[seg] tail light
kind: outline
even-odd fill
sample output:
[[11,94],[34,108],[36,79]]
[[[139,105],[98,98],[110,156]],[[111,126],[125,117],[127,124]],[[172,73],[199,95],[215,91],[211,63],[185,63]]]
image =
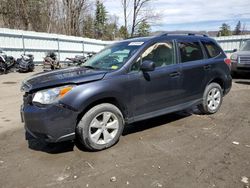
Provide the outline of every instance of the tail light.
[[227,58],[225,58],[224,61],[229,67],[230,69],[231,67],[231,59]]

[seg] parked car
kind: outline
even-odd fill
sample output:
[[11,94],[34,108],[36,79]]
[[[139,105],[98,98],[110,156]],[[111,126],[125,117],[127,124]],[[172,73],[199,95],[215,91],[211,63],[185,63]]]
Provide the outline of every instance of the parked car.
[[218,111],[222,103],[223,97],[230,91],[232,80],[229,67],[230,61],[216,41],[208,37],[191,34],[183,35],[162,34],[158,36],[125,40],[108,47],[85,62],[83,66],[59,70],[35,75],[23,82],[21,89],[25,92],[23,105],[21,109],[21,115],[24,122],[26,131],[35,138],[42,138],[49,142],[56,142],[77,139],[89,150],[102,150],[110,147],[117,143],[125,125],[134,122],[178,111],[196,106],[205,114],[212,114]]
[[34,56],[31,54],[22,54],[20,59],[19,57],[17,60],[17,70],[20,72],[33,72],[35,68],[34,60]]
[[235,74],[245,72],[250,72],[250,40],[246,40],[240,48],[238,52],[236,48],[231,56],[231,60],[232,64],[231,68],[232,74]]

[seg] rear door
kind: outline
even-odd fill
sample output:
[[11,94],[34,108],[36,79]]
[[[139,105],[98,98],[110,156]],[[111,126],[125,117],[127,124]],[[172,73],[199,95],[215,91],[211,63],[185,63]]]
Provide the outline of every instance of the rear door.
[[201,42],[207,55],[207,58],[205,62],[207,67],[209,67],[206,71],[207,80],[210,81],[215,78],[217,77],[221,77],[223,74],[219,75],[221,74],[218,75],[218,70],[222,70],[223,72],[225,71],[224,66],[225,68],[225,64],[224,60],[226,57],[225,55],[219,46],[215,42],[211,40],[207,40],[203,39]]
[[182,71],[181,78],[182,98],[183,102],[188,102],[192,100],[199,99],[201,99],[203,95],[205,84],[206,86],[207,80],[206,75],[206,71],[210,69],[210,67],[206,62],[206,56],[204,52],[203,48],[199,40],[191,39],[179,39],[181,40],[177,40],[177,44],[179,53],[179,59],[181,66]]

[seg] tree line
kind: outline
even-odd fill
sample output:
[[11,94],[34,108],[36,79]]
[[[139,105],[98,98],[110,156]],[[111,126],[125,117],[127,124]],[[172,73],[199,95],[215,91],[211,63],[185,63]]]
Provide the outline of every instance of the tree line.
[[223,23],[219,30],[218,35],[217,33],[218,38],[220,36],[224,36],[239,35],[246,34],[247,32],[246,28],[246,24],[244,24],[242,25],[241,21],[238,21],[236,25],[234,30],[232,32],[230,25],[225,23]]
[[118,16],[109,14],[102,0],[1,0],[0,9],[0,26],[15,29],[31,30],[39,32],[44,32],[80,36],[108,40],[113,40],[116,38],[126,38],[136,36],[144,36],[149,35],[150,29],[150,22],[155,16],[153,11],[148,11],[149,7],[149,2],[152,0],[117,0],[123,11],[124,23],[120,28],[118,22]]

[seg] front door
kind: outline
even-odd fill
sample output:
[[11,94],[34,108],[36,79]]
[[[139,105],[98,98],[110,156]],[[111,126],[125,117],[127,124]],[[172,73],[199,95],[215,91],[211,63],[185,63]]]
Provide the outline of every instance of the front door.
[[[167,41],[154,44],[149,47],[143,52],[138,60],[132,65],[131,70],[129,74],[129,78],[131,86],[131,104],[133,104],[133,116],[140,116],[144,115],[148,113],[153,113],[162,110],[166,109],[168,107],[177,105],[179,103],[180,87],[180,69],[179,64],[176,64],[176,59],[174,43],[171,41]],[[154,71],[147,72],[143,72],[139,70],[139,65],[146,60],[153,61],[156,67]]]

